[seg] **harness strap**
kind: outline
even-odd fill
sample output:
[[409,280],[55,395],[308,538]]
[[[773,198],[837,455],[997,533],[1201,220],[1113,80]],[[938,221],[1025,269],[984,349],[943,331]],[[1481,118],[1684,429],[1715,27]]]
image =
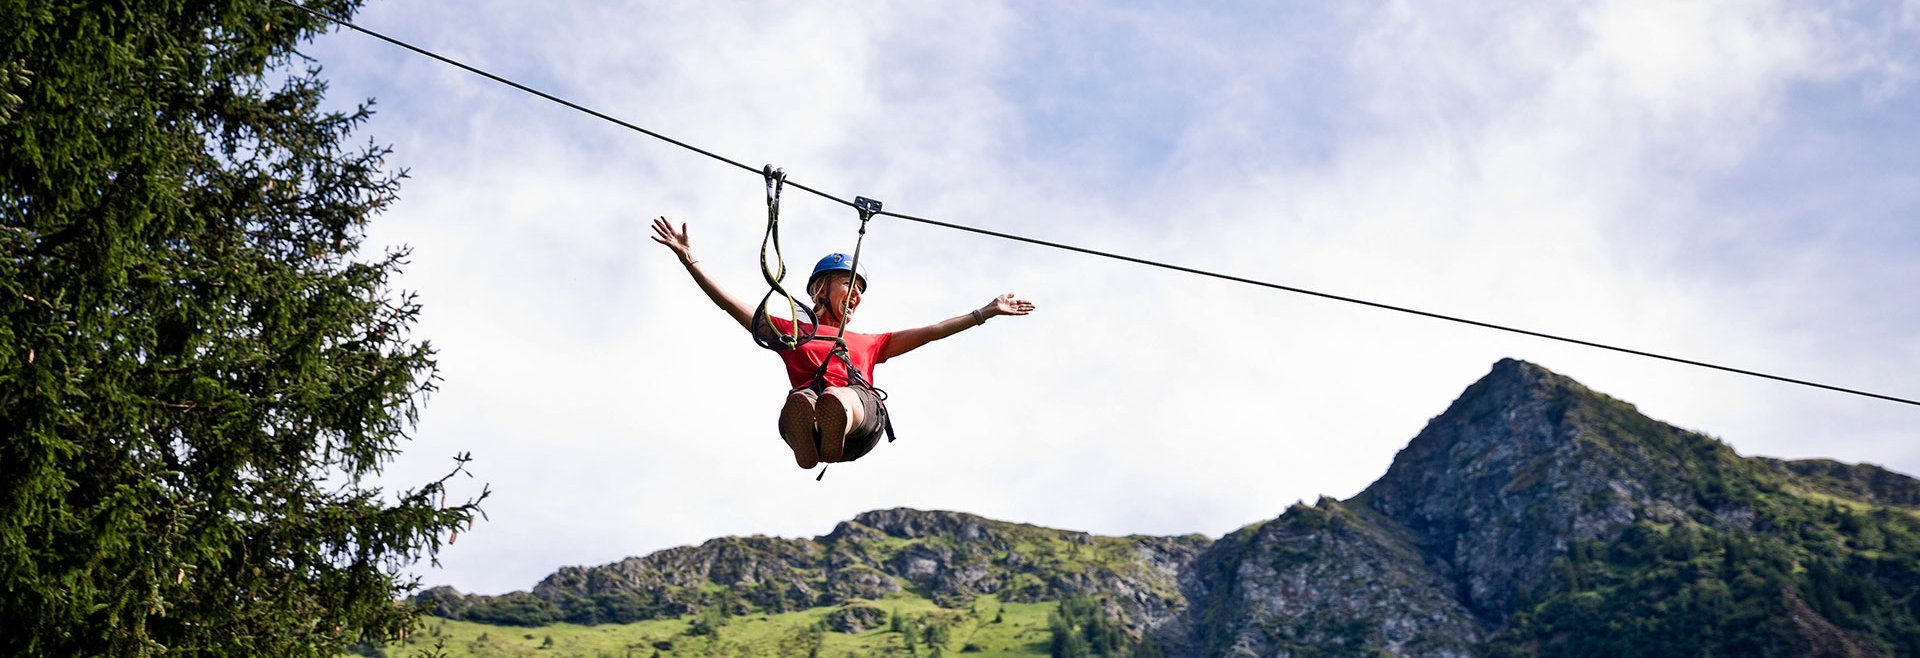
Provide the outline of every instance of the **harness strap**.
[[[881,210],[883,202],[865,197],[856,197],[854,206],[859,213],[861,222],[849,272],[854,285],[858,286],[859,272],[858,266],[868,222]],[[851,311],[852,295],[848,295],[843,302],[840,317],[839,337],[844,337],[846,329],[847,319]]]
[[[783,170],[768,164],[763,167],[768,213],[768,221],[760,253],[760,264],[763,277],[770,288],[757,307],[750,325],[756,343],[765,348],[776,350],[793,349],[815,336],[816,321],[810,309],[800,304],[781,284],[786,272],[778,232],[780,198],[786,178]],[[768,309],[777,294],[787,301],[793,322],[787,331],[782,332],[773,325]],[[773,250],[773,265],[768,264],[768,246]],[[802,324],[807,327],[803,336]]]

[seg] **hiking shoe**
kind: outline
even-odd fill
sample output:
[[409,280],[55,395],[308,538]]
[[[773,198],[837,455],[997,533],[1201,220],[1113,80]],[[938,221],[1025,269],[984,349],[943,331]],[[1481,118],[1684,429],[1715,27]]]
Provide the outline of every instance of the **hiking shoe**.
[[841,398],[835,395],[821,395],[815,403],[815,415],[819,430],[819,460],[831,463],[841,461],[843,453],[845,438],[849,428],[850,416]]
[[815,428],[815,401],[811,391],[796,391],[789,395],[782,409],[779,422],[782,437],[793,451],[796,462],[800,468],[812,468],[820,461]]

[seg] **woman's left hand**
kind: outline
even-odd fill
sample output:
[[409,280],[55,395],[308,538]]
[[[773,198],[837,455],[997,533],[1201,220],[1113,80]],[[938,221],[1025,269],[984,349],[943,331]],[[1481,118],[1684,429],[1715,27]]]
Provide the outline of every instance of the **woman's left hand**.
[[1030,313],[1035,309],[1035,305],[1030,301],[1018,297],[1010,292],[1000,296],[987,306],[988,315],[1025,315]]

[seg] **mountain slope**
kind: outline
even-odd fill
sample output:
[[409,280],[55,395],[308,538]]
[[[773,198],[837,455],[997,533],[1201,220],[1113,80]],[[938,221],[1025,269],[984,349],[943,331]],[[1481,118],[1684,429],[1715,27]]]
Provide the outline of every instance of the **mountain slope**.
[[1429,568],[1409,533],[1365,508],[1323,498],[1314,506],[1297,505],[1275,520],[1244,528],[1219,540],[1195,562],[1184,592],[1193,603],[1187,616],[1154,630],[1156,640],[1171,655],[1341,655],[1377,651],[1392,655],[1470,656],[1484,631],[1454,595],[1451,584]]
[[[1651,420],[1629,405],[1533,364],[1504,359],[1419,432],[1379,480],[1350,500],[1300,505],[1212,542],[1200,537],[1100,537],[945,512],[885,510],[863,514],[816,539],[726,538],[597,567],[560,569],[529,592],[470,598],[442,588],[423,593],[445,616],[479,622],[537,625],[563,619],[584,623],[686,619],[690,630],[730,616],[804,611],[816,630],[886,634],[884,607],[914,601],[968,611],[977,598],[1027,606],[1076,599],[1072,621],[1056,615],[1050,645],[1056,654],[1116,646],[1099,614],[1147,652],[1178,656],[1920,656],[1920,481],[1871,465],[1742,457],[1716,439]],[[891,645],[869,638],[853,646],[911,648],[911,631]],[[927,626],[987,628],[977,616]]]
[[1278,519],[1225,537],[1197,560],[1186,618],[1158,629],[1157,638],[1182,655],[1534,655],[1567,656],[1670,655],[1851,656],[1920,654],[1915,622],[1920,590],[1920,530],[1910,509],[1920,482],[1876,467],[1742,458],[1718,440],[1651,420],[1630,406],[1530,363],[1504,359],[1421,431],[1380,479],[1352,500],[1297,507]]
[[725,614],[775,613],[877,600],[908,589],[949,607],[959,607],[984,594],[1011,603],[1056,601],[1078,595],[1106,598],[1113,614],[1136,632],[1169,619],[1183,603],[1175,578],[1209,541],[1202,537],[1106,537],[991,520],[968,514],[897,509],[867,512],[812,540],[759,537],[714,539],[696,547],[680,547],[597,567],[566,567],[549,576],[529,592],[499,596],[462,596],[446,587],[430,590],[417,597],[435,603],[439,615],[451,618],[512,625],[536,625],[559,621],[587,624],[666,619],[717,609]]

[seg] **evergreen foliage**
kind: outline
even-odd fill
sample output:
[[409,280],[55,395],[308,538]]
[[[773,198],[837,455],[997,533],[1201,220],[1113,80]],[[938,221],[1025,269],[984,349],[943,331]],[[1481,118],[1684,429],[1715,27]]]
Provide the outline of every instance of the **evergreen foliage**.
[[1124,658],[1156,658],[1162,654],[1150,641],[1135,642],[1118,622],[1110,617],[1101,602],[1090,597],[1071,597],[1061,601],[1056,611],[1049,615],[1048,624],[1050,635],[1049,653],[1054,658],[1086,658],[1101,657]]
[[723,607],[713,606],[704,609],[689,622],[686,634],[692,636],[715,635],[720,628],[728,623],[729,616]]
[[514,592],[471,606],[464,614],[465,619],[483,623],[521,627],[539,627],[561,620],[560,610],[550,602],[523,592]]
[[1733,499],[1756,512],[1756,531],[1730,530],[1693,522],[1663,525],[1641,520],[1612,542],[1575,542],[1556,564],[1562,587],[1513,620],[1494,645],[1495,655],[1594,656],[1804,655],[1814,644],[1880,655],[1920,655],[1920,624],[1914,603],[1920,600],[1920,522],[1910,510],[1836,503],[1786,491],[1787,485],[1741,462],[1695,474],[1704,491],[1733,492]]
[[[346,113],[320,110],[326,83],[295,47],[326,27],[315,18],[269,0],[135,0],[118,4],[0,0],[0,265],[0,620],[0,655],[340,655],[350,644],[394,639],[413,623],[415,608],[394,601],[414,585],[400,570],[437,550],[477,513],[477,499],[447,505],[445,479],[390,493],[364,483],[397,451],[434,379],[433,351],[408,336],[419,306],[386,286],[405,252],[364,260],[357,255],[366,222],[394,200],[401,173],[383,171],[385,148],[348,141],[370,115],[366,104]],[[356,0],[319,0],[306,3],[339,16],[352,13]]]

